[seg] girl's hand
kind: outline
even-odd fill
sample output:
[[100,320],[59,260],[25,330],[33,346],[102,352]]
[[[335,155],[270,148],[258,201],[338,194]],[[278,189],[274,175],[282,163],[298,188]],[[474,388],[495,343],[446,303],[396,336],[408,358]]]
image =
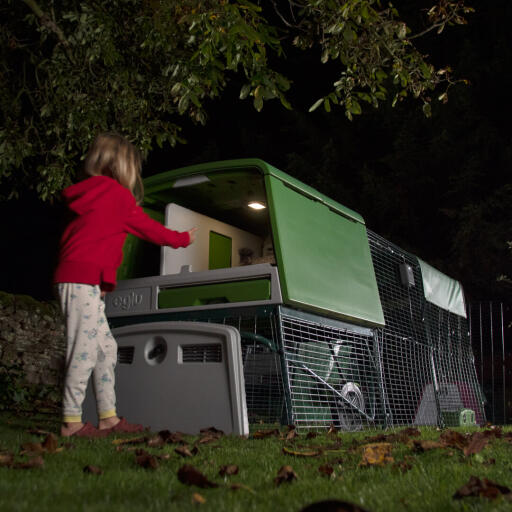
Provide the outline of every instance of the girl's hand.
[[195,234],[198,229],[199,228],[194,227],[188,231],[190,239],[190,243],[191,245],[194,241],[195,239]]
[[105,297],[107,292],[105,291],[101,291],[101,298],[104,298]]

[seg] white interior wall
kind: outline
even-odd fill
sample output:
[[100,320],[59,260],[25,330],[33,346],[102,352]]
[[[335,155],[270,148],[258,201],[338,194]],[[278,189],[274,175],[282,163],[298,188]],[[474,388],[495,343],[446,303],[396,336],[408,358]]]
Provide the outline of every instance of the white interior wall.
[[171,229],[178,231],[186,231],[194,227],[198,227],[195,242],[186,248],[174,249],[170,247],[161,247],[161,258],[160,275],[180,273],[182,266],[190,265],[190,271],[206,271],[209,267],[209,241],[210,231],[232,238],[232,266],[240,266],[239,248],[248,248],[252,250],[254,256],[261,256],[263,240],[258,236],[207,216],[173,203],[167,205],[165,212],[165,225]]

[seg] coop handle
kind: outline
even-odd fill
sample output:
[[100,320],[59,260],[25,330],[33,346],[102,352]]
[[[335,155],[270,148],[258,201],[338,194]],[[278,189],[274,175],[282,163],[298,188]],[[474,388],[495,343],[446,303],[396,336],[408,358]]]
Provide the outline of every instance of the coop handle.
[[277,350],[274,343],[270,340],[264,336],[253,333],[247,332],[241,332],[241,339],[242,343],[254,342],[265,346],[271,350],[271,351],[276,352]]

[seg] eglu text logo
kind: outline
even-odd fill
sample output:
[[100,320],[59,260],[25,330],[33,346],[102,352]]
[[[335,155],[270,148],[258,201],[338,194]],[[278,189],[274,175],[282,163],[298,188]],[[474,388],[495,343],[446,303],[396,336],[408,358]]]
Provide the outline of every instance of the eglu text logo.
[[112,306],[115,308],[119,308],[123,310],[128,310],[135,306],[136,306],[142,303],[143,296],[133,291],[127,295],[118,295],[112,298]]

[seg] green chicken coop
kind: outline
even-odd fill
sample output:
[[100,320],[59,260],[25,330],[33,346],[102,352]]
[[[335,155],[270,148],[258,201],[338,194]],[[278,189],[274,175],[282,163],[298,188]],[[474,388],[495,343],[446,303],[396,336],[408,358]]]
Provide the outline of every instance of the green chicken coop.
[[293,424],[299,429],[327,429],[333,425],[342,430],[409,425],[445,425],[484,424],[483,400],[474,365],[461,284],[366,228],[363,217],[260,159],[241,159],[195,165],[155,175],[145,180],[144,210],[152,217],[177,231],[198,227],[195,244],[179,249],[157,247],[134,237],[128,237],[117,289],[106,296],[106,313],[118,343],[118,399],[124,415],[157,428],[193,431],[211,425],[238,434],[278,424]]

